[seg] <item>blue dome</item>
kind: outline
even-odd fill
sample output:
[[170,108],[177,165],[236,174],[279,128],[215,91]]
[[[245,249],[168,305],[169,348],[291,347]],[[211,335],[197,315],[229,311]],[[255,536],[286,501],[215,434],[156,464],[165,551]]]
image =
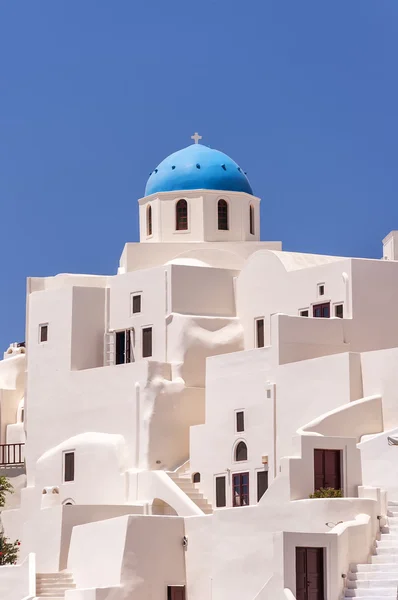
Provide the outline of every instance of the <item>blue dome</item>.
[[145,196],[160,192],[167,192],[179,190],[209,189],[213,190],[243,192],[253,194],[250,184],[246,176],[239,166],[229,157],[221,152],[200,144],[193,144],[172,154],[163,160],[151,174],[146,185]]

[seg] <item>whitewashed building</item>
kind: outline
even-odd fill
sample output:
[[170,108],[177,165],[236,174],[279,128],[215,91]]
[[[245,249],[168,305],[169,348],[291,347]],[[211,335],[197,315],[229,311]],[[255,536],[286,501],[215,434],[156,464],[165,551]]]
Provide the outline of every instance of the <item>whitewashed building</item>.
[[[140,243],[126,243],[116,276],[66,275],[28,279],[26,344],[11,344],[0,364],[0,474],[9,476],[16,489],[1,517],[6,536],[21,540],[19,565],[0,568],[0,599],[63,598],[70,600],[337,600],[350,597],[396,599],[398,582],[398,322],[392,309],[398,304],[398,232],[393,231],[384,239],[383,261],[283,252],[281,243],[260,241],[260,205],[243,170],[225,154],[198,143],[200,136],[194,135],[195,143],[167,157],[150,175],[143,198],[139,199]],[[309,498],[320,489],[332,489],[340,497]]]

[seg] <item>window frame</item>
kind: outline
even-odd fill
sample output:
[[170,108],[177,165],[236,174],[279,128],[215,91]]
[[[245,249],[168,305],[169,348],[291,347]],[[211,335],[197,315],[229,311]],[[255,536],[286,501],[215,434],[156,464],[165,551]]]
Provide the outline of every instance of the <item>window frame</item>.
[[249,209],[249,231],[250,235],[255,235],[255,220],[254,205],[251,203],[250,202]]
[[[304,317],[306,318],[310,316],[310,307],[306,308],[299,309],[299,315],[300,317]],[[301,313],[306,312],[308,313],[305,315]]]
[[[220,231],[229,231],[230,227],[229,218],[229,203],[225,198],[221,198],[217,200],[217,230]],[[222,214],[220,220],[220,203],[223,203],[222,208],[225,214]],[[220,221],[221,219],[226,226],[224,227],[220,227]]]
[[[62,480],[64,484],[67,483],[73,483],[75,480],[75,475],[76,471],[75,466],[76,466],[75,455],[75,449],[71,449],[63,451],[62,456],[63,456],[62,461]],[[70,456],[68,455],[73,455],[72,477],[71,479],[67,479],[66,477],[67,473],[66,468],[66,456]]]
[[[241,463],[249,461],[248,456],[248,447],[247,442],[243,439],[238,439],[234,445],[233,450],[233,462],[236,463]],[[237,460],[237,455],[238,449],[241,444],[245,445],[246,451],[246,458],[241,459]]]
[[[255,328],[254,337],[255,335],[254,343],[255,341],[254,346],[256,348],[264,348],[265,346],[265,318],[263,317],[256,317],[255,320]],[[262,334],[263,338],[263,345],[259,345],[258,342],[258,322],[259,322],[262,321],[263,323],[263,330]]]
[[[39,324],[39,344],[43,344],[48,342],[49,327],[49,323],[47,322],[48,323],[43,323]],[[43,340],[42,337],[42,331],[46,330],[46,339]]]
[[[244,409],[239,409],[235,410],[235,433],[240,433],[240,434],[245,432],[245,413]],[[240,415],[241,413],[242,417],[243,428],[241,429],[238,428],[238,415]]]
[[[186,198],[179,198],[175,203],[174,212],[175,210],[175,232],[180,233],[185,233],[189,232],[189,207],[188,202]],[[183,202],[184,202],[186,207],[186,227],[179,227],[180,219],[180,217],[178,211],[178,205]]]
[[[142,313],[142,292],[140,291],[138,292],[131,292],[130,297],[130,316],[134,316]],[[141,298],[140,299],[140,310],[138,311],[134,311],[134,298],[136,298],[137,297]]]
[[[315,318],[330,318],[331,316],[331,303],[332,302],[328,301],[327,302],[323,302],[314,304],[312,306],[312,317]],[[323,313],[321,316],[316,316],[315,313],[315,309],[319,309],[323,310],[327,306],[329,310],[329,315],[324,317]]]
[[153,236],[153,217],[152,204],[150,203],[149,202],[146,208],[146,237],[149,238]]
[[[214,477],[214,503],[216,508],[225,508],[227,505],[227,492],[226,494],[227,486],[227,478],[225,473],[221,473],[223,474],[216,474]],[[218,480],[223,480],[224,482],[223,497],[223,502],[222,504],[218,504],[217,483]]]
[[[343,319],[344,317],[344,302],[338,302],[333,305],[333,315],[334,317]],[[341,316],[340,316],[336,314],[337,310],[337,308],[339,308],[341,307],[342,312]]]
[[[232,480],[231,484],[232,492],[232,507],[242,507],[250,505],[250,471],[243,471],[241,472],[236,472],[232,473]],[[239,488],[241,491],[243,486],[247,486],[247,492],[244,494],[240,493],[239,497],[241,500],[242,495],[247,497],[247,504],[237,504],[236,501],[235,490],[236,486],[235,481],[236,478],[239,478]],[[242,478],[247,475],[247,484],[242,484]]]
[[321,282],[317,284],[317,295],[318,297],[322,297],[325,296],[326,288],[325,282]]
[[193,484],[202,482],[201,481],[201,476],[200,472],[194,472],[192,475],[192,482]]
[[[255,471],[256,475],[256,491],[257,503],[258,503],[267,491],[269,487],[269,470],[268,468],[264,468],[262,469],[258,469]],[[261,496],[259,494],[259,475],[265,473],[266,473],[267,484],[265,489]]]
[[[151,325],[146,325],[141,327],[141,354],[142,358],[152,358],[153,354],[153,326]],[[144,354],[144,333],[146,330],[150,330],[151,332],[150,351],[152,352],[149,354]]]
[[[129,364],[135,362],[135,356],[134,352],[135,346],[135,330],[133,326],[127,329],[117,330],[113,332],[114,338],[114,365]],[[123,352],[124,360],[121,362],[117,362],[118,353],[117,340],[119,334],[124,334],[124,348]]]

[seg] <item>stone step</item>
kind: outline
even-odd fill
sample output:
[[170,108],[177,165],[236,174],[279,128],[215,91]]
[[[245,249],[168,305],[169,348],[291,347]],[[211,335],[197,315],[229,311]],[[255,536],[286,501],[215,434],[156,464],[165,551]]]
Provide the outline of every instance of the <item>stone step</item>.
[[347,581],[365,581],[369,580],[373,581],[382,580],[396,580],[398,586],[398,567],[395,571],[374,571],[376,570],[370,571],[354,572],[356,573],[349,572],[347,576]]
[[62,572],[42,573],[37,573],[36,576],[36,580],[41,579],[55,579],[64,578],[73,579],[73,574],[69,572],[65,571],[60,571]]
[[379,587],[381,588],[367,589],[355,590],[345,589],[345,598],[372,598],[373,600],[376,598],[383,598],[383,600],[390,598],[396,600],[397,598],[397,592],[392,588],[383,588]]
[[65,582],[67,583],[61,582],[54,582],[43,584],[43,582],[40,582],[42,583],[36,585],[36,589],[40,591],[42,591],[55,590],[53,591],[60,590],[73,589],[76,587],[76,583]]
[[398,572],[398,563],[375,564],[369,563],[364,563],[366,564],[351,565],[350,570],[350,574],[369,573],[377,572],[380,573],[386,573],[384,572],[394,573]]
[[398,579],[391,578],[393,579],[378,579],[356,580],[347,580],[347,589],[358,589],[381,588],[393,588],[397,590],[398,583]]
[[372,564],[391,564],[393,563],[398,565],[398,554],[393,554],[379,553],[376,555],[371,556]]
[[[386,543],[382,542],[378,543],[376,553],[377,551],[377,555],[385,555],[387,554],[391,556],[398,556],[398,547],[394,546],[386,545]],[[394,561],[395,563],[395,558]]]
[[396,594],[390,595],[392,594],[386,595],[382,594],[374,595],[367,594],[369,593],[352,596],[347,595],[347,590],[344,597],[345,598],[355,598],[358,600],[375,600],[375,598],[378,598],[384,600],[397,600],[397,596]]

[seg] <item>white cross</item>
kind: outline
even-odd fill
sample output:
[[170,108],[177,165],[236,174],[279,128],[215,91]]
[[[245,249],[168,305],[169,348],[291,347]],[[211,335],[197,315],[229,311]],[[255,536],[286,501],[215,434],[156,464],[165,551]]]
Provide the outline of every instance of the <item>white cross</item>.
[[202,135],[201,137],[196,131],[195,133],[192,137],[191,135],[191,139],[193,139],[195,144],[197,144],[200,142],[198,141],[202,139]]

